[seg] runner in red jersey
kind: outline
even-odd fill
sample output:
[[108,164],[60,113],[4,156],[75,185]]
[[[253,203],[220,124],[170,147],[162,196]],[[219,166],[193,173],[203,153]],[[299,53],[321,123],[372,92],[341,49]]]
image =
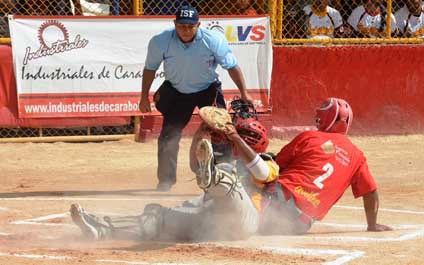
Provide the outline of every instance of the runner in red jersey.
[[281,173],[278,181],[286,192],[294,197],[297,206],[306,214],[320,221],[330,209],[338,200],[349,186],[352,185],[352,190],[355,198],[359,197],[376,190],[377,186],[370,173],[363,153],[356,147],[344,135],[337,133],[330,133],[318,131],[308,131],[300,134],[289,144],[284,147],[277,156],[276,161],[280,167]]
[[345,135],[350,127],[353,117],[352,109],[347,102],[341,99],[328,98],[316,112],[316,119],[318,131],[310,131],[301,133],[280,150],[275,159],[280,168],[280,174],[274,189],[281,194],[279,200],[272,200],[264,215],[264,226],[262,230],[267,230],[271,233],[290,233],[301,234],[307,231],[315,220],[322,220],[329,210],[341,197],[347,188],[351,185],[354,198],[363,197],[368,227],[367,231],[383,231],[392,230],[388,226],[377,224],[378,201],[377,186],[370,172],[364,155]]

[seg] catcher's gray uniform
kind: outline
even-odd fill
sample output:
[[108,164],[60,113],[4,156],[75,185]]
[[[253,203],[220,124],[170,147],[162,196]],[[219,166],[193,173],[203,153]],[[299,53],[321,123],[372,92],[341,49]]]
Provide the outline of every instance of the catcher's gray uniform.
[[182,206],[167,208],[157,204],[150,204],[146,206],[142,215],[121,217],[104,217],[103,220],[85,212],[78,204],[71,207],[71,215],[74,221],[81,229],[83,233],[94,238],[124,238],[144,240],[187,240],[238,239],[246,238],[256,233],[259,225],[259,215],[249,196],[238,178],[235,165],[230,163],[223,163],[213,166],[213,153],[211,145],[208,140],[201,140],[198,145],[198,152],[202,157],[198,158],[200,166],[200,173],[197,180],[200,187],[204,187],[205,179],[209,179],[204,198],[204,202],[196,207],[186,207]]

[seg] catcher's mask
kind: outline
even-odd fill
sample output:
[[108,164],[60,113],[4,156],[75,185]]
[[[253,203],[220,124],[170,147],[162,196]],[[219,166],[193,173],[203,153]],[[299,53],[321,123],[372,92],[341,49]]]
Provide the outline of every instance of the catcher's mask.
[[331,97],[326,99],[323,103],[320,108],[316,109],[316,117],[315,117],[317,129],[321,131],[346,134],[352,122],[353,118],[353,113],[351,108],[349,104],[345,100]]
[[253,118],[248,118],[246,119],[237,119],[235,126],[237,131],[240,136],[255,152],[260,153],[264,153],[269,143],[268,135],[265,128],[257,119]]
[[253,118],[257,119],[257,115],[256,110],[252,104],[251,103],[247,103],[242,100],[238,98],[237,98],[230,102],[231,109],[233,110],[233,115],[232,120],[233,124],[236,124],[238,118],[244,119]]

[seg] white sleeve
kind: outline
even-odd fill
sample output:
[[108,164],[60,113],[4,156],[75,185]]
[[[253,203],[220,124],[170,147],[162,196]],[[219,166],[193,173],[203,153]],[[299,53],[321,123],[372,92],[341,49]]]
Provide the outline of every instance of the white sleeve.
[[246,167],[256,180],[263,181],[267,180],[269,176],[270,172],[270,170],[268,166],[264,160],[257,154],[253,160],[251,162],[247,163]]

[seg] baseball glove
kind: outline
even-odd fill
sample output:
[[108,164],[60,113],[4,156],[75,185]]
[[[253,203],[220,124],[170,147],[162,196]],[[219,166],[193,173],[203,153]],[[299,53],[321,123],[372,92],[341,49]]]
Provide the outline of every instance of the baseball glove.
[[228,127],[233,127],[232,124],[232,119],[230,115],[226,109],[219,108],[211,106],[205,106],[207,107],[203,107],[199,110],[199,114],[201,118],[207,125],[214,132],[227,134],[229,129],[231,128]]

